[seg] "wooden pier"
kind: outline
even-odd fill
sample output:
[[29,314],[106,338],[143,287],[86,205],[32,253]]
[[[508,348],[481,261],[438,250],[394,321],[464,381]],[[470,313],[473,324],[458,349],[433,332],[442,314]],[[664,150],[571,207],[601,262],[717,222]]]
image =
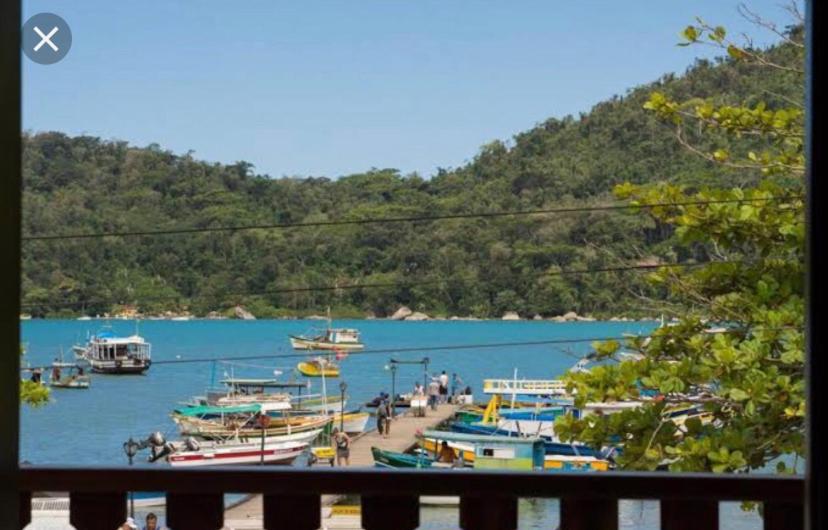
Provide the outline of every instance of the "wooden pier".
[[[416,444],[416,433],[433,427],[451,417],[458,409],[458,405],[444,404],[438,405],[436,411],[428,409],[424,417],[419,417],[409,412],[401,414],[403,409],[398,410],[397,417],[391,422],[389,437],[384,439],[377,431],[375,423],[369,426],[369,430],[363,434],[353,437],[350,452],[350,467],[374,467],[374,462],[370,447],[378,447],[388,451],[403,452]],[[262,496],[257,495],[225,511],[225,528],[238,530],[260,528],[257,524],[263,520]],[[326,495],[322,496],[323,516],[329,515],[331,505],[339,499],[340,495]]]

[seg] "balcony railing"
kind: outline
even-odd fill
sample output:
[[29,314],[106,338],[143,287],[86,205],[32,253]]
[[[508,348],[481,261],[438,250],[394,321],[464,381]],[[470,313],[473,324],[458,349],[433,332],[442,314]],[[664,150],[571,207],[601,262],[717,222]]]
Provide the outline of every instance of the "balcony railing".
[[209,530],[223,527],[224,493],[263,493],[263,527],[268,530],[317,530],[321,524],[321,495],[326,494],[360,494],[362,525],[367,530],[413,530],[419,526],[419,495],[451,495],[460,497],[460,525],[463,530],[517,529],[518,497],[560,498],[560,530],[608,530],[618,528],[618,499],[659,499],[662,530],[719,529],[719,501],[762,501],[764,530],[799,530],[803,528],[804,480],[800,477],[648,473],[537,473],[351,469],[345,470],[257,468],[230,468],[210,470],[75,468],[34,467],[22,469],[19,476],[21,529],[30,521],[32,491],[70,491],[70,522],[77,530],[114,530],[126,519],[127,491],[167,491],[167,525],[174,530]]

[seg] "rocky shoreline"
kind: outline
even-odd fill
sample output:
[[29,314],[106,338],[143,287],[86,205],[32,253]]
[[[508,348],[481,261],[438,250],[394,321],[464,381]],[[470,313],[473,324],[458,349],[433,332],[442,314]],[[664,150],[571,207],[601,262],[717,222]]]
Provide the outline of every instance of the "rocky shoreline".
[[[400,306],[391,316],[379,317],[371,313],[360,316],[339,317],[338,320],[378,320],[403,321],[524,321],[564,323],[579,322],[641,322],[662,321],[663,317],[645,317],[636,318],[624,316],[613,316],[606,318],[595,317],[591,315],[580,315],[573,311],[560,315],[546,317],[536,314],[529,316],[512,311],[505,312],[501,317],[449,316],[431,316],[424,312],[414,311],[405,306]],[[146,315],[133,310],[124,311],[119,313],[76,317],[77,320],[164,320],[177,321],[200,320],[257,320],[256,316],[242,306],[237,306],[224,312],[212,311],[203,316],[197,316],[187,312],[176,312],[168,311],[160,314]],[[304,316],[263,317],[264,320],[326,320],[325,316],[314,314]],[[20,320],[31,320],[31,315],[21,314]]]

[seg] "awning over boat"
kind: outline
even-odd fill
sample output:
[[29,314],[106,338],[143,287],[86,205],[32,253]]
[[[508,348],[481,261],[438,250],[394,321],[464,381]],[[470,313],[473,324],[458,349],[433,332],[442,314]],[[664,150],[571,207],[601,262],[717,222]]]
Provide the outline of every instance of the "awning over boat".
[[469,434],[443,431],[427,430],[422,433],[423,438],[455,442],[480,443],[484,442],[489,443],[525,445],[543,441],[539,438],[527,437],[514,437],[498,435],[478,434]]
[[289,403],[283,402],[269,402],[267,403],[259,403],[230,406],[194,406],[177,409],[174,412],[179,415],[187,417],[191,417],[212,416],[224,414],[253,414],[275,410],[287,410],[291,408]]
[[224,385],[239,387],[255,387],[278,388],[309,388],[309,382],[285,382],[272,379],[251,379],[229,378],[221,381]]

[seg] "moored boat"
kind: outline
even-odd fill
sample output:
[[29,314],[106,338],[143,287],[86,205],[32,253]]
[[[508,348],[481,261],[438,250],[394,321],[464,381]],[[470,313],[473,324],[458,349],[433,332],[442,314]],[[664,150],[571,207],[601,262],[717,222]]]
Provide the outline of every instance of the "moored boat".
[[[289,413],[290,405],[282,402],[224,407],[184,407],[173,412],[172,419],[177,424],[182,435],[195,436],[211,439],[223,439],[233,437],[261,437],[263,428],[267,437],[289,435],[301,433],[307,433],[311,442],[332,421],[329,415],[293,415]],[[258,420],[263,415],[268,417],[267,425],[262,428]]]
[[228,465],[261,464],[279,464],[286,465],[291,463],[309,447],[309,442],[292,441],[288,442],[280,441],[273,442],[265,439],[264,447],[259,441],[239,442],[198,442],[194,440],[188,440],[175,445],[176,449],[165,457],[166,461],[173,467],[194,467]]
[[91,379],[89,375],[85,374],[84,369],[77,364],[60,362],[55,361],[52,365],[52,370],[49,383],[51,387],[73,389],[86,389],[90,387]]
[[[456,455],[476,468],[541,469],[548,471],[607,471],[610,467],[610,461],[593,455],[565,454],[547,454],[544,440],[538,437],[528,438],[494,435],[479,435],[440,431],[426,431],[419,436],[420,446],[429,453],[436,455],[442,442],[446,442]],[[519,458],[519,461],[509,462],[509,458]]]
[[323,357],[316,357],[316,358],[306,361],[301,362],[297,364],[297,370],[303,375],[307,377],[329,377],[331,378],[340,376],[339,366]]
[[349,351],[362,350],[365,345],[361,343],[359,330],[348,328],[333,328],[329,310],[328,308],[327,321],[327,326],[323,333],[315,336],[289,335],[290,342],[293,348],[299,350],[321,350],[332,351],[336,350]]
[[126,337],[120,337],[116,335],[109,329],[105,329],[90,337],[86,345],[73,347],[76,359],[88,362],[93,372],[109,374],[141,374],[150,368],[151,362],[151,346],[144,338],[137,334]]

